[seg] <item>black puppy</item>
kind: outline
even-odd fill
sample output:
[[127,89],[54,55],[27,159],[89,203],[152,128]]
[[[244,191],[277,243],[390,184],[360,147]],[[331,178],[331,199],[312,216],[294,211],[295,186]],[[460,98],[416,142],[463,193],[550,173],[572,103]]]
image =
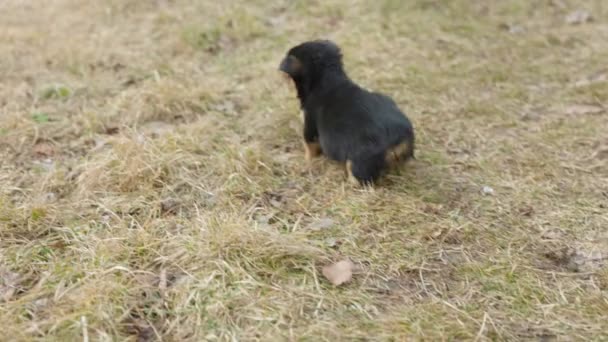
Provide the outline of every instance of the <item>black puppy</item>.
[[373,183],[391,165],[414,157],[414,134],[412,124],[400,110],[392,99],[382,94],[368,91],[360,87],[348,78],[343,68],[341,51],[332,41],[318,41],[306,42],[291,48],[280,65],[280,70],[286,73],[294,82],[304,115],[304,137],[307,160],[323,152],[330,159],[345,163],[349,178],[363,184]]

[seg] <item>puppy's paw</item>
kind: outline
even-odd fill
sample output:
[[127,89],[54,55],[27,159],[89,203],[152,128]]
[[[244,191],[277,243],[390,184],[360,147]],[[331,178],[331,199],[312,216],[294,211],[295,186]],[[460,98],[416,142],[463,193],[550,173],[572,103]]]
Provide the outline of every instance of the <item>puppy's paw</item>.
[[352,162],[349,160],[347,160],[345,164],[345,170],[348,182],[352,185],[355,186],[360,186],[360,183],[358,179],[353,175],[352,170]]
[[321,153],[321,148],[319,143],[317,142],[307,143],[309,142],[304,142],[305,152],[305,158],[307,162],[311,162],[312,159],[320,155]]
[[374,191],[374,182],[361,181],[356,177],[354,175],[352,170],[353,164],[352,166],[352,161],[348,160],[347,160],[345,164],[344,163],[346,176],[348,181],[354,188],[359,189],[370,191]]
[[306,148],[305,151],[305,159],[309,164],[312,161],[313,157],[312,153],[311,153],[310,149]]

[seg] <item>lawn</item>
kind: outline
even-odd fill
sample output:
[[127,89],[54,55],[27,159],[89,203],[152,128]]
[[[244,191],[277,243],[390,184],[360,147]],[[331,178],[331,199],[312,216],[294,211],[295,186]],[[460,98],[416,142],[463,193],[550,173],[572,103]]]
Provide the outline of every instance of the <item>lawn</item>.
[[[325,1],[54,0],[49,2],[4,0],[0,1],[0,312],[1,340],[106,341],[175,341],[518,340],[565,341],[608,340],[608,5],[604,0],[414,1],[383,0]],[[302,120],[294,90],[276,69],[290,46],[315,38],[330,38],[342,47],[346,71],[359,85],[391,95],[413,121],[417,136],[416,160],[394,171],[372,190],[351,186],[340,166],[319,157],[307,164],[301,142]],[[335,287],[323,276],[323,268],[341,260],[351,260],[355,268],[350,282]]]

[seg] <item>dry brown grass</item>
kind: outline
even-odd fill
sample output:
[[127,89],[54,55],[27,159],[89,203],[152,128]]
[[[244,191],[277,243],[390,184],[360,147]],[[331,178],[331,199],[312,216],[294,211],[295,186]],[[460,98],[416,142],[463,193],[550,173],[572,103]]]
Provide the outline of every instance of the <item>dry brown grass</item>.
[[[0,323],[5,340],[265,340],[603,340],[608,339],[608,107],[608,7],[602,0],[420,1],[222,1],[56,0],[49,2],[2,0],[0,4],[0,285]],[[418,131],[418,161],[396,172],[374,191],[356,190],[347,183],[341,168],[319,158],[308,168],[301,148],[299,112],[293,91],[282,83],[275,68],[289,46],[319,36],[341,43],[350,75],[362,85],[391,94],[411,117]],[[357,265],[352,282],[335,288],[322,278],[321,267],[347,257]],[[573,25],[564,19],[574,10],[588,10],[594,19]]]

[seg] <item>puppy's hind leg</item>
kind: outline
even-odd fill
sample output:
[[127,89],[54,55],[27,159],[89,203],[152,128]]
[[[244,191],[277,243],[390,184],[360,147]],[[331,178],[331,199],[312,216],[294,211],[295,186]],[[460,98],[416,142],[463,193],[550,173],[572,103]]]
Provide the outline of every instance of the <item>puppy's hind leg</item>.
[[349,174],[349,179],[357,182],[362,185],[373,185],[375,181],[379,178],[386,164],[384,153],[380,153],[374,155],[355,158],[347,161],[347,170]]
[[305,159],[310,162],[312,159],[322,154],[322,150],[320,144],[317,142],[308,142],[304,141],[305,155]]

